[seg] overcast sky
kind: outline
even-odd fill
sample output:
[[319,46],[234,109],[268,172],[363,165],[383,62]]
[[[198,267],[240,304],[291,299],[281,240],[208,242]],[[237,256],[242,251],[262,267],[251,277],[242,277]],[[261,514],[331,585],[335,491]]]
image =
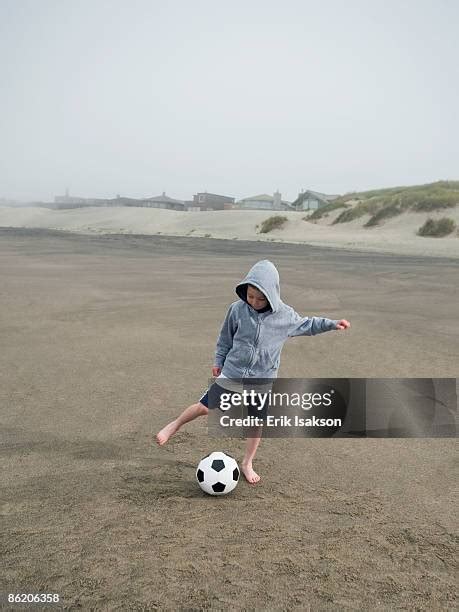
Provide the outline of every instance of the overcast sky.
[[0,0],[0,44],[2,93],[0,97],[0,197],[49,200],[69,188],[71,194],[85,197],[152,196],[165,192],[172,197],[189,200],[199,190],[239,197],[280,190],[284,198],[292,201],[303,187],[330,193],[459,178],[459,0],[233,0],[226,2],[215,0]]

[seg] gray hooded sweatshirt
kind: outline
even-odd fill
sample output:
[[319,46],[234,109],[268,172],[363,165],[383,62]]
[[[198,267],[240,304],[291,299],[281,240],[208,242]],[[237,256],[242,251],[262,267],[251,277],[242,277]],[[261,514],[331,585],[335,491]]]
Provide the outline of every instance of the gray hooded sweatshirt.
[[[262,260],[255,264],[241,283],[236,286],[236,292],[240,299],[231,304],[225,317],[217,343],[215,365],[222,368],[222,375],[228,378],[276,378],[279,367],[281,351],[286,340],[290,337],[305,335],[314,335],[335,329],[338,321],[319,317],[303,317],[280,299],[279,275],[275,266],[269,260]],[[259,313],[247,303],[247,284],[257,287],[267,298],[270,309]]]

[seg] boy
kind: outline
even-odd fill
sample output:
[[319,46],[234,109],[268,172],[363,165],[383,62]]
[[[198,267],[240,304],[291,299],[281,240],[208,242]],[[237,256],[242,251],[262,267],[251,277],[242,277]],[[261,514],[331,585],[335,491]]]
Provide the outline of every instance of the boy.
[[[333,320],[317,317],[302,317],[291,307],[283,303],[280,298],[279,275],[275,266],[269,260],[262,260],[255,264],[241,283],[236,286],[236,293],[240,299],[230,305],[218,338],[212,376],[216,377],[220,384],[215,383],[201,398],[199,402],[188,407],[173,421],[164,427],[156,436],[157,444],[162,445],[186,423],[202,415],[207,415],[209,408],[208,394],[210,390],[224,391],[231,388],[231,382],[224,379],[244,379],[248,378],[267,379],[276,378],[280,363],[280,355],[283,345],[288,338],[301,335],[313,335],[333,330],[344,330],[350,327],[350,323],[345,319]],[[260,476],[253,470],[252,462],[261,438],[261,427],[257,427],[254,437],[247,438],[246,452],[240,468],[249,483],[254,484],[260,480]]]

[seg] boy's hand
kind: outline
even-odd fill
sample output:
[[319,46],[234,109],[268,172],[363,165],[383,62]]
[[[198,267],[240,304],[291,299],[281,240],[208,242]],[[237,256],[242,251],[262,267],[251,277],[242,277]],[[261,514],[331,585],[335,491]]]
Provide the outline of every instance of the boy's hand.
[[336,326],[336,330],[344,330],[350,327],[350,323],[346,320],[344,319],[340,320],[339,320]]
[[212,375],[213,377],[217,377],[219,376],[221,372],[221,368],[217,366],[214,366],[212,369]]

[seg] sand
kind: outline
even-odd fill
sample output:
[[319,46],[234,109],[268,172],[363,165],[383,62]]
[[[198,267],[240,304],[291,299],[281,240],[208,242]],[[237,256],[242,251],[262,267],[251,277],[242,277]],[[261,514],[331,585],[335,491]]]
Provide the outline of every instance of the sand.
[[60,210],[32,207],[17,208],[13,207],[0,207],[0,227],[48,228],[83,233],[157,234],[181,236],[205,236],[222,239],[273,241],[305,244],[371,252],[379,252],[459,258],[459,240],[456,232],[444,238],[420,237],[415,234],[428,217],[439,218],[447,216],[454,219],[459,227],[459,207],[433,213],[417,213],[409,212],[388,220],[381,226],[370,228],[362,227],[370,217],[366,216],[349,223],[330,225],[341,210],[335,211],[318,222],[304,221],[305,213],[294,212],[278,213],[286,216],[288,220],[284,227],[261,235],[258,230],[263,221],[274,214],[269,211],[242,211],[236,210],[218,211],[184,212],[156,209],[121,207],[89,207],[77,209]]
[[[281,376],[457,376],[457,261],[450,259],[371,254],[294,245],[188,238],[83,235],[26,229],[0,231],[2,349],[0,353],[0,420],[1,424],[3,592],[59,593],[65,609],[132,610],[250,610],[453,610],[456,604],[457,501],[454,497],[455,439],[406,439],[262,440],[255,464],[263,480],[255,488],[242,481],[230,496],[215,499],[202,494],[194,480],[194,469],[201,457],[223,444],[207,436],[205,418],[188,425],[163,449],[152,444],[153,434],[185,406],[197,400],[208,382],[217,332],[236,284],[256,259],[269,258],[280,268],[282,297],[302,313],[350,319],[351,331],[289,340],[282,354]],[[240,459],[244,448],[243,440],[225,440],[223,449]]]

